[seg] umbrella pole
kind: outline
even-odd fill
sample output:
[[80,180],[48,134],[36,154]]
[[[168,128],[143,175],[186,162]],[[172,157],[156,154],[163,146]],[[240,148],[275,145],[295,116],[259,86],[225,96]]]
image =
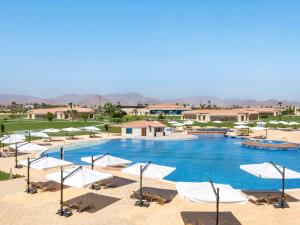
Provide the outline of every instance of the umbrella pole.
[[285,167],[283,167],[282,180],[282,194],[281,207],[284,208],[285,204],[285,198],[284,200],[285,194]]
[[28,156],[27,161],[27,193],[30,193],[30,176],[29,178],[30,174],[30,160]]
[[140,203],[142,206],[142,180],[143,168],[141,164],[140,169]]
[[62,148],[61,146],[60,151],[60,159],[63,160],[64,158],[63,146]]
[[219,223],[219,188],[217,188],[217,200],[216,204],[217,202],[216,207],[216,225],[220,224]]
[[93,171],[94,167],[94,163],[93,154],[91,157],[91,168]]
[[61,185],[60,189],[61,187],[60,203],[60,215],[63,216],[63,169],[61,166],[61,183],[60,187]]
[[18,168],[18,164],[17,153],[17,144],[15,144],[15,168]]

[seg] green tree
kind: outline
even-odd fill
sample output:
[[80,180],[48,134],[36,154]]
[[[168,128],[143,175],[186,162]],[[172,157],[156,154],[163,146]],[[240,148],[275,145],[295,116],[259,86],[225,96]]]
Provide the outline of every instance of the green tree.
[[103,107],[103,113],[107,115],[111,115],[111,112],[112,114],[115,110],[115,107],[112,103],[108,102],[104,104]]
[[50,123],[54,118],[54,114],[50,112],[48,112],[46,116],[47,119]]
[[88,117],[88,114],[82,114],[81,117],[84,121],[86,123],[88,119],[89,115]]
[[5,131],[5,126],[3,122],[2,122],[0,126],[1,132],[2,133],[6,132]]
[[165,118],[165,117],[161,112],[158,117],[158,120],[164,120]]

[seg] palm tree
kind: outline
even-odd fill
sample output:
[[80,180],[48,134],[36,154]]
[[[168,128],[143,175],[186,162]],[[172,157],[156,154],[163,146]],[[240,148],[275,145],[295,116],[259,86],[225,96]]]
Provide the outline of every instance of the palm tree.
[[280,102],[282,101],[278,102],[277,106],[278,104],[280,108],[280,115],[279,113],[280,119],[281,121],[281,112],[282,106],[282,102]]

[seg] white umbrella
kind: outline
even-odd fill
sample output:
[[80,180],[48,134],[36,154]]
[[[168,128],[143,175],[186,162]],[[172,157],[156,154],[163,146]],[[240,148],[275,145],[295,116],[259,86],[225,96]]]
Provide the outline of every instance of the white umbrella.
[[86,162],[90,164],[92,164],[92,170],[94,165],[102,167],[116,166],[120,166],[125,165],[132,163],[132,161],[112,156],[109,154],[103,154],[105,155],[101,155],[84,157],[81,158],[81,161]]
[[180,196],[191,201],[198,202],[203,202],[216,203],[216,224],[218,225],[219,217],[219,202],[226,203],[247,203],[247,198],[241,194],[238,190],[233,189],[230,185],[222,184],[218,184],[211,182],[204,182],[200,183],[192,182],[176,182],[176,188]]
[[18,151],[23,152],[41,151],[47,150],[47,148],[43,146],[30,142],[26,142],[28,143],[21,143],[9,145],[10,148],[15,149],[17,148]]
[[207,121],[197,121],[200,123],[207,123]]
[[90,131],[98,131],[102,130],[94,126],[87,126],[89,127],[84,127],[85,130]]
[[27,158],[27,160],[22,160],[21,159],[20,164],[27,167],[27,188],[26,192],[29,193],[31,192],[30,185],[30,168],[33,168],[39,170],[43,170],[53,168],[60,166],[65,166],[72,165],[73,163],[66,161],[58,159],[52,157],[48,157],[47,155],[41,157],[33,159]]
[[233,127],[236,129],[249,129],[249,126],[242,125],[238,125],[238,126]]
[[[65,166],[72,165],[73,163],[67,161],[45,156],[37,159],[30,159],[29,164],[30,164],[30,168],[35,168],[33,169],[41,170],[48,169],[61,166]],[[24,166],[28,167],[28,160],[21,160],[19,163]]]
[[175,123],[177,124],[173,123],[172,125],[176,127],[181,127],[185,125],[186,124],[180,123]]
[[284,200],[284,192],[285,186],[284,182],[285,178],[288,179],[300,179],[300,173],[297,172],[278,165],[276,165],[272,162],[268,163],[254,164],[242,165],[239,168],[253,175],[261,178],[270,179],[282,179],[282,199],[279,206],[283,208],[287,206],[286,202]]
[[279,121],[280,124],[285,125],[289,125],[289,123],[285,121]]
[[70,128],[66,128],[62,129],[63,131],[70,132],[77,132],[81,131],[81,129],[72,127],[68,127]]
[[193,121],[189,120],[187,120],[183,122],[185,125],[193,125]]
[[213,123],[220,124],[224,122],[221,121],[213,121]]
[[53,128],[47,128],[49,129],[44,129],[43,132],[48,133],[57,133],[61,131],[61,130]]
[[279,121],[269,121],[270,124],[272,124],[276,125],[280,123]]
[[265,122],[260,121],[256,122],[257,124],[257,126],[265,126],[267,124]]
[[172,124],[177,124],[179,122],[175,121],[170,121],[167,123]]
[[300,123],[296,122],[293,121],[288,124],[290,125],[300,125],[298,124]]
[[249,123],[247,122],[236,122],[233,124],[238,125],[247,125]]
[[152,162],[148,162],[147,164],[145,163],[137,163],[133,165],[126,168],[122,169],[122,172],[128,174],[140,176],[140,182],[139,201],[136,202],[136,205],[141,206],[150,206],[147,202],[143,200],[142,187],[142,182],[143,176],[150,178],[157,179],[161,179],[173,172],[176,168],[174,167],[170,167],[153,164]]
[[47,134],[44,132],[34,132],[30,133],[30,136],[34,137],[49,138],[48,134]]
[[61,184],[61,189],[60,210],[57,212],[63,217],[66,211],[63,208],[63,185],[79,188],[83,187],[101,180],[103,180],[114,177],[113,176],[113,175],[92,170],[84,168],[80,166],[76,168],[72,168],[64,170],[63,170],[61,166],[61,171],[49,174],[46,176],[48,180],[52,180],[53,181]]
[[[195,202],[202,202],[215,203],[216,201],[216,197],[214,191],[210,182],[177,182],[176,184],[176,188],[178,192],[179,196],[180,196],[185,199]],[[219,188],[220,192],[219,197],[219,201],[222,203],[243,203],[247,202],[248,199],[237,190],[232,188],[230,185],[224,184],[220,184],[214,183],[215,188]]]
[[[157,179],[161,179],[168,175],[176,169],[175,167],[171,167],[163,166],[151,163],[149,165],[146,163],[137,163],[133,165],[123,169],[122,168],[122,172],[128,174],[139,176],[140,174],[140,167],[146,168],[143,172],[143,176],[150,178]],[[146,167],[147,165],[147,169]]]
[[5,135],[1,138],[0,139],[1,143],[6,144],[12,144],[20,142],[22,142],[26,139],[25,136],[26,135],[20,134],[13,134],[11,135]]

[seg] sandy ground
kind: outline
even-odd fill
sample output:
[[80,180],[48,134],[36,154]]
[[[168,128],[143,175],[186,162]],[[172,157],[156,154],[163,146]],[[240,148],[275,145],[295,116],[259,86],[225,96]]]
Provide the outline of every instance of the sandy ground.
[[[134,200],[129,197],[132,193],[138,189],[140,183],[136,182],[127,185],[112,189],[102,189],[99,191],[92,191],[87,188],[75,189],[77,188],[66,188],[64,191],[64,200],[68,200],[87,193],[92,192],[102,195],[103,199],[103,203],[107,203],[107,206],[93,213],[88,212],[76,213],[71,217],[65,218],[56,215],[59,205],[60,192],[44,192],[32,195],[24,193],[26,184],[25,177],[13,180],[3,181],[0,182],[0,225],[48,225],[52,224],[83,225],[167,225],[182,225],[183,223],[181,216],[181,211],[211,212],[215,212],[215,204],[211,204],[195,203],[184,200],[177,196],[169,203],[162,206],[157,204],[153,204],[148,208],[141,208],[134,206]],[[225,212],[231,212],[242,225],[296,225],[300,224],[300,202],[291,202],[289,209],[276,209],[269,205],[257,206],[249,202],[245,204],[220,204],[220,211]],[[18,169],[13,168],[14,162],[14,158],[0,158],[0,170],[8,171],[12,168],[13,173],[26,174],[26,168]],[[144,186],[162,188],[175,190],[174,183],[148,179],[144,179]],[[31,169],[31,176],[33,181],[45,181],[45,174],[58,170],[54,169],[44,171],[38,171]],[[120,176],[135,181],[139,178],[123,174],[119,171],[103,170],[96,168],[97,170],[110,173],[116,176]],[[51,147],[71,143],[63,138],[57,138],[57,141],[53,142]],[[280,138],[289,134],[288,138],[296,138],[295,134],[289,133],[279,134],[276,132],[270,136]],[[300,190],[290,190],[288,194],[300,200]],[[89,138],[85,136],[75,141],[81,141],[86,140]],[[114,136],[107,136],[101,135],[107,138],[117,138]],[[24,155],[19,158],[24,159],[28,155]],[[112,203],[110,199],[114,200]],[[298,141],[300,141],[300,135]]]

